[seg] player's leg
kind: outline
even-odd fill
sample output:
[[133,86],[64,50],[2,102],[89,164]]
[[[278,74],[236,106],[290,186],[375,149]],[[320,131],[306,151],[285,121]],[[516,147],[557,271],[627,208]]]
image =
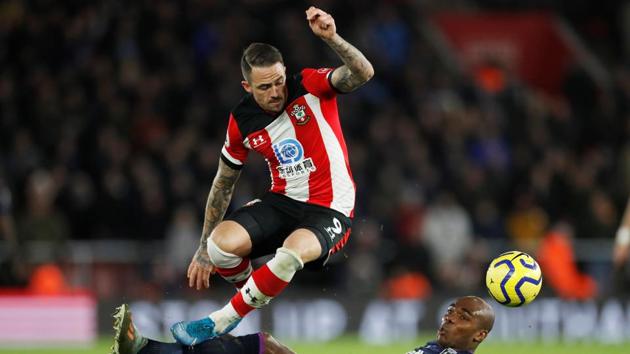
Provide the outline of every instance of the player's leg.
[[217,273],[240,289],[252,273],[250,258],[253,252],[254,257],[273,253],[278,246],[273,244],[280,243],[283,237],[278,238],[278,242],[272,239],[278,235],[288,235],[288,229],[286,224],[291,218],[276,209],[267,197],[263,201],[257,200],[249,203],[233,212],[213,230],[208,245],[208,251],[211,261],[217,268]]
[[266,333],[259,333],[235,337],[228,335],[198,344],[194,346],[187,346],[177,343],[168,343],[145,338],[134,325],[129,307],[126,303],[117,308],[114,314],[114,343],[111,348],[111,354],[240,354],[245,353],[260,354],[294,354],[291,350]]
[[232,299],[226,307],[210,315],[211,318],[220,319],[226,318],[227,308],[230,314],[234,314],[230,311],[235,310],[239,317],[243,317],[253,310],[264,306],[281,293],[290,282],[297,271],[303,268],[305,263],[313,263],[315,267],[324,265],[330,255],[343,247],[347,241],[351,230],[351,220],[338,212],[320,207],[305,207],[306,210],[303,217],[298,223],[299,228],[292,232],[284,241],[282,247],[277,249],[275,256],[267,263],[255,271],[242,288]]
[[[298,229],[291,233],[284,242],[283,247],[278,248],[273,258],[254,272],[242,288],[229,302],[241,318],[253,310],[264,306],[283,291],[285,287],[289,284],[296,272],[304,267],[304,263],[317,259],[322,253],[321,245],[314,233],[307,229]],[[211,315],[211,317],[220,315],[222,309]]]
[[224,220],[214,229],[208,242],[208,252],[211,262],[216,266],[217,273],[227,281],[234,284],[237,288],[241,288],[252,272],[251,260],[247,257],[251,253],[252,243],[249,234],[244,226],[237,221],[229,220]]
[[[272,201],[265,200],[246,206],[234,212],[213,231],[212,240],[208,247],[212,262],[219,268],[218,272],[228,280],[234,282],[238,287],[247,280],[252,271],[249,259],[243,256],[249,255],[256,257],[272,253],[281,244],[295,220],[291,215],[284,214],[275,207]],[[178,342],[188,345],[192,345],[227,333],[237,326],[243,316],[233,307],[234,301],[230,301],[226,306],[206,317],[196,321],[185,321],[174,324],[171,328],[173,335]]]
[[[284,351],[283,346],[271,342],[265,337],[263,333],[257,333],[237,337],[226,335],[191,346],[183,345],[179,343],[166,343],[149,339],[147,344],[138,352],[128,354],[239,354],[280,353],[293,353]],[[270,351],[266,349],[268,344],[272,350],[276,347],[279,351]]]
[[147,344],[148,340],[139,333],[133,322],[128,304],[123,304],[117,308],[113,316],[114,322],[114,342],[111,348],[111,354],[136,354]]

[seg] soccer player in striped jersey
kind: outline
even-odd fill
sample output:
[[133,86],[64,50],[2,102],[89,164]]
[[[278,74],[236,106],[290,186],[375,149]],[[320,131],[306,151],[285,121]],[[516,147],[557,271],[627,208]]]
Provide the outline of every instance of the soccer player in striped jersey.
[[[362,53],[337,34],[333,17],[320,9],[311,6],[306,12],[306,19],[312,31],[334,50],[344,64],[336,68],[304,69],[292,76],[287,76],[281,53],[271,45],[256,42],[246,48],[241,59],[242,85],[247,93],[230,113],[226,140],[222,150],[217,173],[209,193],[200,245],[188,269],[189,286],[198,288],[209,287],[209,275],[215,272],[240,289],[223,308],[198,321],[176,323],[170,329],[180,343],[192,345],[229,332],[251,311],[266,304],[286,287],[298,270],[308,263],[313,266],[323,266],[330,255],[342,248],[349,237],[355,201],[355,187],[349,165],[347,150],[341,127],[336,100],[338,94],[351,92],[367,82],[374,74],[372,66]],[[262,198],[237,210],[221,221],[228,206],[241,169],[250,151],[255,151],[266,159],[271,177],[271,188]],[[249,259],[275,254],[269,262],[254,271]]]

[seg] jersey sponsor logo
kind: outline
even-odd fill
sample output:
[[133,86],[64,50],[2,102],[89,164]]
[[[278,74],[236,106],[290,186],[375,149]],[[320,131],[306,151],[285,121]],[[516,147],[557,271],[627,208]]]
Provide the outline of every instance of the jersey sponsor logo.
[[336,236],[340,236],[343,230],[342,226],[340,221],[335,217],[334,219],[333,217],[333,227],[326,227],[325,230],[328,234],[333,242]]
[[412,351],[410,351],[407,353],[405,354],[424,354],[424,351],[421,349],[416,349]]
[[251,144],[252,148],[256,148],[266,143],[267,141],[263,135],[259,134],[251,139]]
[[444,349],[441,353],[440,351],[440,354],[457,354],[457,351],[451,348],[446,348],[448,349]]
[[276,166],[279,173],[279,177],[283,179],[290,179],[300,177],[308,174],[316,170],[315,166],[311,158],[308,158],[294,164],[282,165]]
[[290,179],[306,175],[316,170],[316,168],[311,158],[302,159],[304,157],[303,148],[299,141],[291,138],[282,140],[278,143],[273,145],[273,151],[280,164],[277,168],[280,178],[285,179]]
[[303,155],[303,148],[299,141],[289,138],[283,140],[278,143],[273,145],[273,150],[275,155],[279,162],[283,165],[292,164],[298,162],[302,159]]
[[305,125],[309,121],[311,117],[306,113],[306,108],[304,105],[297,104],[293,105],[292,109],[289,113],[289,115],[295,119],[297,125]]

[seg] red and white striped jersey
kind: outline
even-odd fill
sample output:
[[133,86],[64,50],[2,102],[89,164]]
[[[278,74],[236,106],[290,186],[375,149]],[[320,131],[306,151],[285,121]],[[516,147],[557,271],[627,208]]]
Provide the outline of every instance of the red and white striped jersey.
[[226,141],[223,147],[221,156],[224,162],[233,168],[238,169],[242,167],[250,150],[256,151],[266,159],[271,176],[271,192],[282,194],[295,200],[322,206],[336,210],[349,217],[353,216],[355,197],[355,187],[349,163],[346,145],[341,129],[336,100],[337,93],[330,82],[331,68],[303,69],[301,73],[287,79],[288,100],[284,111],[276,115],[271,115],[258,106],[251,94],[246,95],[230,114]]

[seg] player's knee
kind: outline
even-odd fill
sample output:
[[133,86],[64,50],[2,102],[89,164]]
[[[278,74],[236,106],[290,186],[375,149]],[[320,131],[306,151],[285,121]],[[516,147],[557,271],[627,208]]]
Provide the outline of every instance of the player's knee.
[[208,252],[211,262],[216,266],[220,268],[233,268],[239,265],[242,260],[242,257],[226,251],[221,248],[212,238],[208,242]]
[[283,244],[283,248],[288,249],[296,253],[303,262],[307,263],[317,259],[322,255],[322,247],[316,235],[311,230],[299,229],[288,237]]
[[[241,257],[248,255],[251,251],[252,244],[248,233],[241,225],[233,221],[224,221],[218,225],[212,233],[210,240],[214,243],[215,252],[218,248],[218,253],[225,253],[235,255]],[[213,256],[210,248],[212,243],[208,242],[208,251],[211,257]],[[219,264],[215,263],[213,264],[217,265]]]
[[278,259],[280,264],[289,269],[294,271],[302,269],[304,266],[304,262],[301,257],[298,253],[290,249],[283,247],[277,249],[276,253],[275,258]]

